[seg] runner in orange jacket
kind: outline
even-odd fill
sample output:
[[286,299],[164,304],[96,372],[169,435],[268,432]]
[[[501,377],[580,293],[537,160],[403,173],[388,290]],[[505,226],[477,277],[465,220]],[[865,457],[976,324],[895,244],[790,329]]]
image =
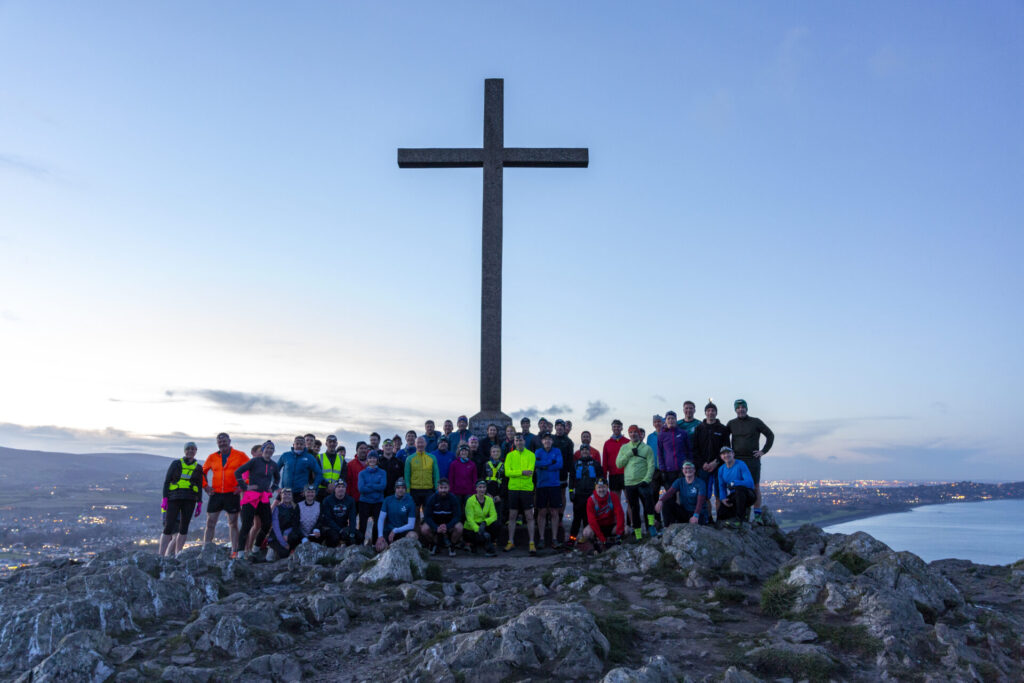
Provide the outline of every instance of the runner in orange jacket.
[[[209,495],[207,510],[207,523],[204,543],[213,542],[215,530],[221,511],[227,512],[233,558],[240,548],[238,519],[240,510],[240,490],[234,471],[249,460],[244,452],[231,448],[231,440],[228,434],[220,432],[217,436],[218,451],[207,456],[203,466],[204,489]],[[206,482],[209,475],[210,483]]]

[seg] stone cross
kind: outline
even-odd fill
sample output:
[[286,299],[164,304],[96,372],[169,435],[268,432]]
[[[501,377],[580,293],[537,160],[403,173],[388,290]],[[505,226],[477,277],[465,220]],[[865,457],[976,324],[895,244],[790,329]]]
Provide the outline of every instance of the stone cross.
[[503,118],[503,79],[485,79],[484,131],[482,148],[444,148],[398,149],[397,157],[399,168],[444,168],[483,167],[481,344],[480,385],[481,411],[470,420],[473,433],[482,433],[489,424],[497,424],[501,428],[512,420],[501,412],[502,247],[503,241],[502,207],[503,203],[503,167],[588,167],[588,148],[505,148],[504,143]]

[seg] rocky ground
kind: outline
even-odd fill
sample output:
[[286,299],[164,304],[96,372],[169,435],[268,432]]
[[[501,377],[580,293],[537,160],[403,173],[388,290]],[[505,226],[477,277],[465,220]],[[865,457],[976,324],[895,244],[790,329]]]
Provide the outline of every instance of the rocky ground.
[[364,548],[330,549],[304,544],[292,558],[267,565],[227,559],[226,550],[212,545],[190,549],[177,559],[160,559],[152,553],[109,551],[83,564],[55,561],[18,571],[0,582],[0,678],[28,681],[225,681],[232,680],[409,681],[602,680],[608,682],[818,680],[1024,681],[1024,566],[993,567],[949,560],[926,564],[911,553],[895,552],[866,534],[832,535],[808,525],[788,534],[771,527],[729,531],[683,525],[669,529],[662,538],[616,548],[589,558],[577,552],[530,558],[521,555],[428,557],[409,539],[376,557]]

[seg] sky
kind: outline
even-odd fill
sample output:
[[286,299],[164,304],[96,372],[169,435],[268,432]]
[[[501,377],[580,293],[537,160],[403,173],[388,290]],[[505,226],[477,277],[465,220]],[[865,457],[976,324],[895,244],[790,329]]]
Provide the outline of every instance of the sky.
[[69,452],[136,451],[176,456],[189,438],[211,453],[216,432],[230,431],[237,446],[304,433],[335,434],[350,447],[373,430],[391,434],[478,410],[481,172],[477,169],[399,170],[396,148],[481,146],[484,78],[505,78],[505,145],[590,148],[588,169],[510,169],[504,173],[503,410],[511,415],[571,419],[602,443],[614,417],[649,428],[652,414],[714,399],[727,419],[741,396],[778,436],[764,463],[764,478],[1024,479],[1016,400],[1024,380],[1021,252],[1024,190],[1024,7],[1019,2],[785,3],[177,2],[0,2],[0,446]]

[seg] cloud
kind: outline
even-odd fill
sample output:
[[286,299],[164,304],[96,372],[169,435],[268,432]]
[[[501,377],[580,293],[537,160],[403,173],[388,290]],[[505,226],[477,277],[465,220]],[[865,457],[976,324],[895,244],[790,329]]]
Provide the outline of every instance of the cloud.
[[663,396],[659,394],[653,394],[651,397],[652,399],[661,403],[667,403],[667,399]]
[[12,311],[8,310],[0,311],[0,319],[9,322],[21,322],[22,318]]
[[0,166],[38,178],[45,178],[52,177],[53,173],[50,169],[19,156],[5,153],[0,153]]
[[169,398],[179,395],[194,396],[207,401],[228,412],[239,414],[268,414],[332,420],[343,420],[337,408],[324,407],[313,404],[308,404],[266,394],[210,389],[183,391],[170,391],[164,392]]
[[509,413],[513,420],[518,421],[525,417],[533,420],[541,416],[546,417],[557,416],[561,414],[568,414],[573,411],[568,405],[562,404],[552,404],[548,409],[539,409],[534,406]]
[[610,407],[607,404],[600,400],[588,402],[584,415],[584,420],[593,420],[606,414],[610,411]]

